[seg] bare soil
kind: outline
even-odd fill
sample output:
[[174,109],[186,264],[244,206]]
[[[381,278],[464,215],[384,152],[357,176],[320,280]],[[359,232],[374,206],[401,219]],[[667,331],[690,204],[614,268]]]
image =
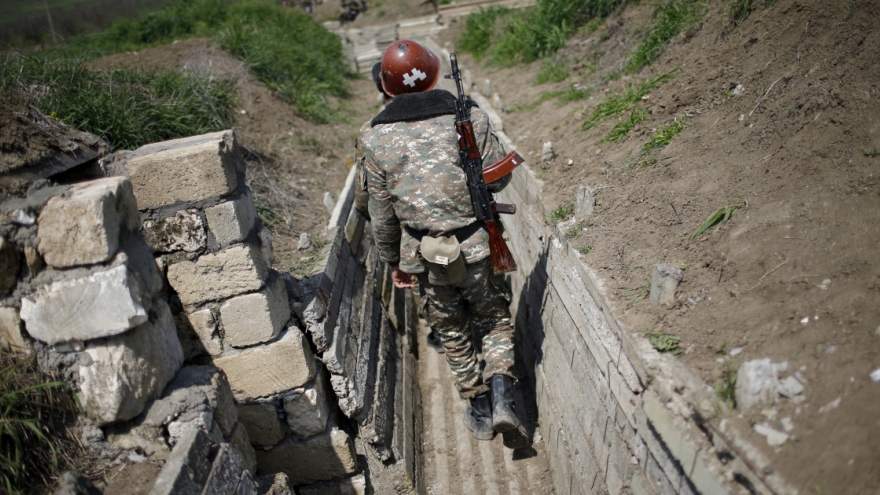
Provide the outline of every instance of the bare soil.
[[[467,57],[462,62],[472,69],[479,90],[487,78],[507,109],[525,108],[543,93],[576,84],[594,89],[591,99],[560,106],[555,100],[503,115],[506,132],[530,158],[530,165],[544,182],[542,198],[549,210],[573,203],[580,184],[598,189],[596,210],[588,225],[560,224],[583,254],[582,261],[597,273],[626,329],[637,335],[658,332],[681,336],[681,358],[713,385],[743,362],[766,357],[789,366],[780,379],[799,371],[807,386],[801,400],[780,399],[771,408],[723,414],[751,433],[749,440],[772,460],[771,465],[803,493],[876,493],[880,486],[880,417],[880,385],[868,377],[880,364],[880,157],[873,151],[880,147],[880,31],[875,26],[880,7],[876,2],[811,2],[780,0],[767,9],[760,7],[736,28],[727,21],[727,3],[711,3],[703,22],[669,44],[661,57],[636,76],[613,77],[640,41],[639,30],[651,22],[652,5],[632,6],[608,19],[596,32],[572,38],[557,57],[569,64],[572,76],[558,84],[532,85],[541,64],[505,69],[486,69]],[[585,133],[580,127],[606,95],[678,68],[673,79],[658,87],[638,105],[651,112],[621,143],[602,142],[613,125],[629,116],[629,111]],[[627,290],[650,284],[652,267],[662,261],[685,267],[676,302],[672,308],[654,309],[643,292]],[[640,151],[656,129],[677,120],[686,127],[667,147],[645,155]],[[716,232],[714,227],[686,246],[685,240],[719,207],[745,204]],[[765,422],[783,432],[782,418],[790,418],[794,427],[786,444],[774,449],[749,426]],[[544,141],[552,141],[557,157],[546,165],[539,160]],[[457,28],[442,33],[445,40],[454,41]]]

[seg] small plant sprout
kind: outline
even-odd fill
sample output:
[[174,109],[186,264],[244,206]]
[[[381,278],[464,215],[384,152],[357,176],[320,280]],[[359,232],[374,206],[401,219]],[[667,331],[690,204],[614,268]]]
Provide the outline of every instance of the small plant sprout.
[[736,362],[730,359],[724,359],[724,367],[720,379],[715,382],[714,386],[717,397],[722,407],[732,410],[736,408],[736,400],[735,391],[737,376],[737,366]]
[[682,351],[680,344],[681,339],[679,336],[670,334],[663,332],[648,332],[646,335],[651,345],[658,351],[662,353],[670,353],[674,355],[679,355]]
[[562,205],[550,212],[550,219],[552,223],[557,223],[566,219],[574,213],[574,203],[567,203],[569,204]]
[[628,118],[617,123],[611,130],[608,136],[603,141],[607,142],[608,141],[618,142],[625,138],[629,131],[644,120],[648,112],[644,110],[634,107]]
[[672,140],[676,136],[685,128],[684,122],[677,120],[672,123],[661,127],[654,133],[649,141],[643,146],[642,151],[643,156],[653,151],[667,146]]
[[586,255],[590,253],[593,249],[592,245],[587,244],[579,247],[578,250],[582,255]]
[[716,226],[715,233],[719,230],[721,226],[727,222],[733,215],[738,210],[747,206],[747,202],[740,204],[721,207],[716,210],[691,234],[685,239],[685,249],[687,249],[692,241],[704,233],[713,226]]
[[650,282],[641,286],[629,288],[630,287],[619,287],[618,290],[622,293],[623,297],[630,299],[625,309],[629,309],[648,297],[650,293]]
[[872,150],[871,148],[865,148],[863,151],[865,156],[869,157],[873,157],[880,156],[880,148],[876,148]]
[[838,26],[846,24],[853,16],[855,11],[855,5],[852,3],[840,8],[844,15],[837,23]]

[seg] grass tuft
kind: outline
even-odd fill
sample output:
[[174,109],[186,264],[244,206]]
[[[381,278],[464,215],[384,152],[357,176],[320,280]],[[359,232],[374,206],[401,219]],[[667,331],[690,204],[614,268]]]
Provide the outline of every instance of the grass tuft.
[[629,131],[644,120],[648,112],[634,107],[630,114],[629,118],[617,123],[611,130],[608,136],[602,141],[609,142],[618,142],[624,138],[625,138]]
[[562,205],[555,209],[550,212],[550,219],[551,223],[556,223],[564,220],[573,215],[574,211],[574,203],[570,203],[568,204]]
[[649,283],[636,287],[619,287],[618,290],[622,293],[624,297],[630,299],[625,309],[629,309],[631,308],[640,302],[648,298],[650,294],[650,283]]
[[706,9],[706,5],[689,0],[669,0],[665,3],[657,4],[655,14],[656,21],[648,29],[639,47],[630,55],[628,63],[624,69],[625,74],[635,74],[658,57],[662,52],[664,45],[669,41],[680,34],[685,28],[698,22],[704,14]]
[[629,85],[626,89],[623,94],[610,94],[596,109],[589,119],[586,120],[582,126],[582,130],[589,130],[595,127],[601,122],[621,113],[622,113],[641,100],[643,96],[648,94],[657,86],[671,79],[677,70],[657,76],[638,85]]
[[721,403],[729,410],[734,410],[736,406],[735,386],[736,387],[737,374],[735,362],[729,359],[724,359],[725,365],[721,378],[715,382],[714,387],[716,395]]
[[681,338],[676,335],[669,334],[662,332],[648,332],[646,335],[651,345],[657,350],[662,353],[670,353],[674,355],[679,355],[682,351],[680,344]]
[[664,147],[668,145],[674,137],[678,135],[685,127],[681,121],[677,120],[670,124],[662,126],[654,133],[649,141],[642,146],[642,156],[653,151]]
[[684,247],[687,249],[692,241],[704,233],[713,226],[717,227],[715,228],[716,233],[733,215],[737,211],[742,208],[747,206],[747,202],[742,204],[732,205],[721,207],[716,210],[690,235],[686,238]]
[[558,83],[563,81],[569,76],[567,67],[564,63],[556,61],[546,61],[542,63],[541,68],[536,77],[535,84],[553,83]]

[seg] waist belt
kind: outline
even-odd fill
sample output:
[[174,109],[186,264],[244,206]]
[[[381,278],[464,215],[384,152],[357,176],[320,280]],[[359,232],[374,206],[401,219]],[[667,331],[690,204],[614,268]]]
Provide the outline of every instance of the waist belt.
[[[475,222],[467,226],[455,230],[444,235],[450,235],[455,237],[458,241],[460,245],[479,230],[483,229],[483,224],[479,221],[475,221]],[[407,226],[402,226],[406,233],[421,243],[423,237],[429,233],[426,231],[420,231]]]

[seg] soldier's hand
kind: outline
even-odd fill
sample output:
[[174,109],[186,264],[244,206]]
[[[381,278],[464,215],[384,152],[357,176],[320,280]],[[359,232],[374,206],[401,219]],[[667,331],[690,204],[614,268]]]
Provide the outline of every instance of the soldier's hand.
[[398,266],[392,266],[392,280],[396,288],[408,289],[414,287],[413,279],[413,275],[402,271]]

